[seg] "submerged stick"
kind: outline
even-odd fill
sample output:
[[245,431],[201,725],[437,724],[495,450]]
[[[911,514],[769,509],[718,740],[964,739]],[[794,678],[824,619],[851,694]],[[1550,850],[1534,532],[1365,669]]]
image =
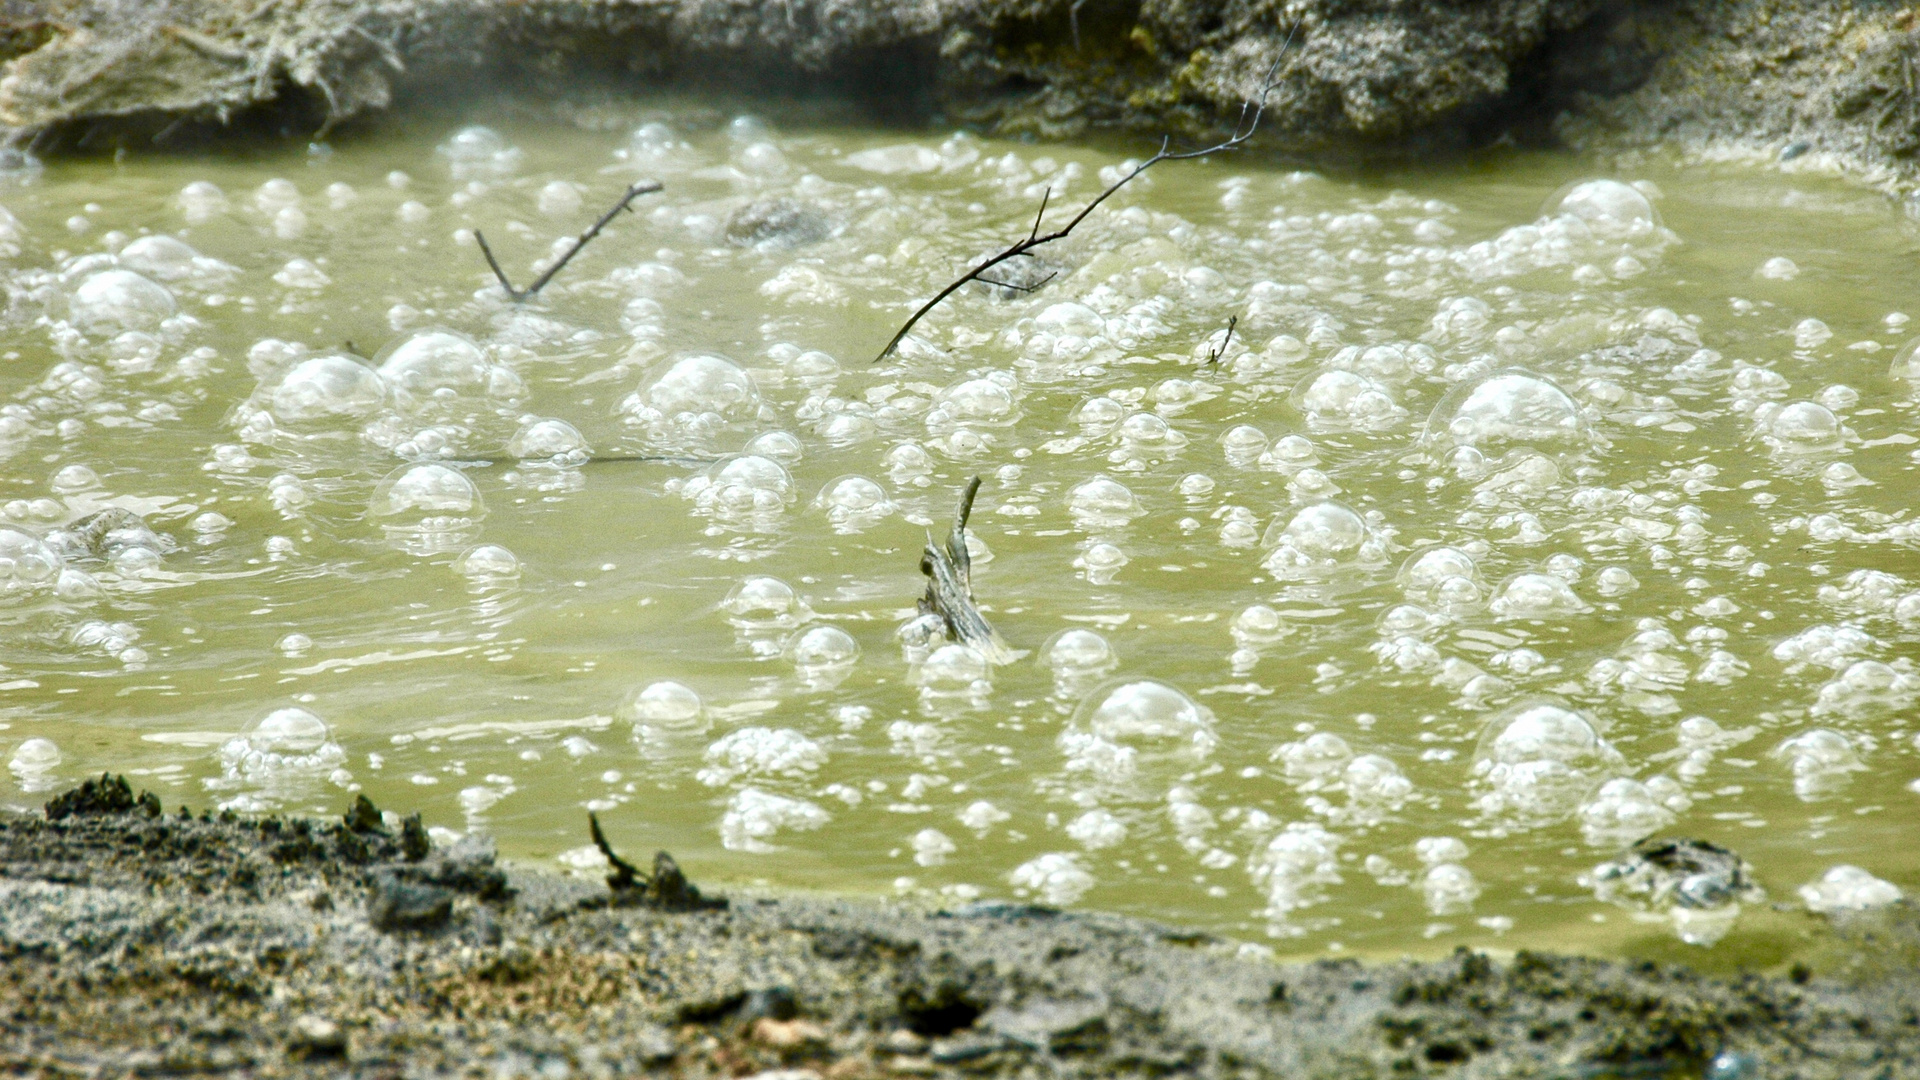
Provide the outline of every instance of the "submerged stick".
[[628,187],[621,198],[592,225],[577,237],[571,248],[524,290],[516,288],[511,282],[497,260],[481,232],[475,230],[475,238],[499,283],[513,301],[522,302],[537,294],[591,241],[622,211],[629,210],[632,201],[642,195],[660,191],[663,186],[659,181],[647,180],[638,182]]
[[1008,644],[987,621],[976,605],[971,592],[969,555],[966,542],[966,528],[981,481],[976,475],[971,480],[961,498],[954,523],[944,545],[937,545],[929,532],[920,567],[928,579],[927,591],[917,606],[921,616],[937,616],[944,624],[950,639],[975,649],[992,664],[1010,663],[1021,655]]
[[986,259],[946,286],[914,312],[874,359],[876,364],[891,354],[923,318],[950,296],[971,281],[981,281],[984,273],[1012,259],[1031,255],[1034,249],[1066,237],[1105,201],[1138,176],[1163,161],[1196,159],[1239,148],[1251,138],[1260,124],[1268,97],[1277,84],[1278,71],[1293,38],[1294,29],[1290,29],[1279,53],[1275,56],[1256,99],[1244,102],[1232,136],[1221,142],[1194,151],[1174,152],[1169,151],[1170,137],[1164,137],[1159,151],[1129,171],[1095,197],[1062,227],[1044,235],[1039,232],[1052,191],[1047,188],[1029,235]]

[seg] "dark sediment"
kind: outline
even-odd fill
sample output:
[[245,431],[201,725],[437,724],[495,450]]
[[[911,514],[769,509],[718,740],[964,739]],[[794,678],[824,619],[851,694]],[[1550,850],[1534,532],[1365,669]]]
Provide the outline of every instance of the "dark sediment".
[[1319,159],[1407,157],[1507,140],[1568,143],[1598,149],[1679,143],[1732,145],[1790,158],[1818,151],[1836,164],[1908,186],[1920,144],[1919,28],[1908,6],[1868,0],[1057,0],[0,0],[0,125],[41,151],[168,148],[217,132],[310,139],[340,123],[496,88],[551,105],[674,86],[743,95],[825,94],[907,122],[938,115],[1001,133],[1073,138],[1100,128],[1208,140],[1226,131],[1275,58],[1287,47],[1260,148]]
[[1679,968],[1522,954],[1503,962],[1463,951],[1444,961],[1367,966],[1351,961],[1285,966],[1235,959],[1226,943],[1137,921],[999,904],[928,914],[813,900],[701,902],[667,860],[647,879],[628,865],[605,885],[504,870],[478,840],[421,853],[360,807],[340,821],[203,819],[161,813],[114,780],[60,802],[67,815],[0,818],[0,994],[5,1000],[0,1067],[14,1074],[476,1075],[695,1076],[860,1076],[1609,1077],[1859,1077],[1920,1077],[1920,1023],[1910,972],[1914,935],[1908,915],[1875,924],[1852,979],[1708,979]]

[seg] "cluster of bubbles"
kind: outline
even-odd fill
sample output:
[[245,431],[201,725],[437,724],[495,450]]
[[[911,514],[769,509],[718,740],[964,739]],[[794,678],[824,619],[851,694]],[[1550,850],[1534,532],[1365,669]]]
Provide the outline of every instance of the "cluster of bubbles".
[[353,783],[344,748],[334,740],[328,724],[314,713],[302,707],[284,707],[264,715],[244,733],[223,742],[216,753],[221,776],[206,780],[209,790],[234,793],[221,800],[221,808],[256,813],[269,811],[316,794],[323,783],[344,789]]
[[[1730,927],[1738,899],[1696,872],[1670,887],[1617,853],[1692,825],[1724,770],[1752,768],[1753,785],[1822,805],[1845,798],[1908,741],[1920,676],[1898,655],[1920,618],[1920,588],[1842,561],[1873,544],[1910,547],[1920,527],[1866,504],[1894,408],[1847,361],[1838,322],[1788,315],[1765,341],[1730,358],[1706,347],[1704,322],[1639,295],[1674,243],[1652,185],[1589,179],[1559,191],[1533,221],[1456,241],[1469,228],[1458,208],[1402,192],[1366,200],[1306,174],[1221,185],[1222,226],[1167,214],[1130,189],[1087,222],[1074,246],[967,287],[871,370],[810,345],[872,296],[884,304],[923,292],[952,260],[926,237],[970,234],[987,205],[1065,195],[1093,178],[1076,162],[985,153],[977,139],[866,148],[828,160],[742,117],[714,145],[650,121],[621,139],[612,160],[621,175],[669,180],[668,196],[639,205],[650,249],[601,244],[538,304],[506,305],[492,285],[403,285],[387,314],[394,338],[371,354],[271,338],[256,341],[239,400],[212,392],[223,364],[202,324],[242,311],[303,320],[363,276],[299,243],[376,198],[341,182],[318,193],[278,178],[231,195],[201,180],[178,192],[184,236],[214,251],[220,228],[244,225],[272,249],[242,271],[165,234],[101,236],[100,249],[8,273],[10,292],[58,358],[0,410],[0,451],[176,419],[218,397],[234,441],[214,444],[200,466],[284,519],[285,534],[237,555],[246,512],[201,514],[188,548],[287,563],[299,551],[325,550],[342,514],[401,549],[436,560],[474,612],[526,571],[501,543],[480,542],[490,500],[497,515],[544,510],[597,482],[594,445],[632,447],[710,542],[697,557],[778,557],[783,536],[821,537],[828,561],[884,549],[893,564],[944,524],[955,479],[988,477],[975,518],[1044,545],[1073,594],[1116,621],[1045,629],[1030,702],[995,650],[953,639],[939,614],[908,616],[895,701],[871,705],[847,596],[891,580],[888,603],[906,605],[895,578],[866,576],[815,611],[790,583],[746,576],[718,604],[758,695],[784,699],[749,724],[729,688],[641,681],[614,706],[656,779],[692,778],[711,792],[724,845],[759,854],[877,804],[940,826],[892,831],[915,866],[969,868],[1014,815],[969,790],[968,760],[1020,756],[979,733],[1028,726],[1060,755],[1036,765],[1049,834],[994,871],[1016,893],[1064,905],[1170,838],[1202,870],[1241,873],[1282,933],[1302,932],[1357,864],[1438,919],[1481,901],[1465,842],[1411,835],[1469,827],[1486,842],[1579,837],[1603,898],[1668,914],[1686,940],[1708,942]],[[68,458],[0,523],[0,601],[31,617],[60,608],[60,648],[151,666],[169,655],[124,611],[74,614],[104,592],[168,587],[181,545],[136,519],[84,536],[78,524],[120,483]],[[396,172],[378,219],[382,245],[427,246],[434,230],[490,220],[481,200],[518,199],[520,239],[551,239],[534,266],[552,265],[594,199],[589,177],[542,177],[501,133],[461,128],[436,149],[445,199]],[[324,721],[280,709],[217,751],[220,789],[237,808],[289,805],[323,784],[353,781]],[[1224,602],[1195,589],[1234,683],[1156,668],[1115,604],[1149,594],[1160,573],[1212,567],[1241,586]],[[1822,581],[1812,621],[1742,585],[1767,581],[1772,536],[1806,544]],[[766,344],[673,352],[717,276]],[[1899,890],[1840,866],[1802,891],[1809,908],[1841,912],[1887,902]],[[1735,720],[1705,690],[1781,678],[1800,699]],[[879,800],[851,778],[878,733],[916,772]],[[10,768],[23,787],[61,764],[42,739],[15,747]],[[1410,703],[1332,731],[1356,686]],[[1766,258],[1742,286],[1785,297],[1803,268]],[[491,777],[459,792],[471,823],[514,785]],[[1920,342],[1897,350],[1888,371],[1903,395],[1920,383]],[[29,228],[0,210],[0,259],[36,243]],[[679,197],[682,180],[731,186],[723,199]],[[288,657],[315,650],[313,640],[276,630]],[[1232,772],[1260,793],[1229,806]],[[566,311],[605,301],[604,327]]]

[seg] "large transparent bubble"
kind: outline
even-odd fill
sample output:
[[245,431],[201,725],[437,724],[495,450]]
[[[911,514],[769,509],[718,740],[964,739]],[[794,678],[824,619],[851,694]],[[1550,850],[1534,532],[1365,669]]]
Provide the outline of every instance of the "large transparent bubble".
[[17,527],[0,526],[0,598],[15,600],[46,592],[54,588],[64,568],[64,562],[59,554],[35,535]]
[[450,330],[433,329],[417,332],[383,350],[379,358],[379,373],[394,387],[416,397],[426,397],[443,388],[457,393],[485,389],[493,372],[485,354],[472,339]]
[[1155,680],[1119,680],[1098,687],[1083,700],[1059,740],[1070,773],[1088,773],[1091,779],[1110,783],[1129,779],[1141,768],[1163,764],[1181,768],[1209,757],[1218,742],[1213,714],[1175,687]]
[[1513,707],[1492,718],[1486,725],[1474,756],[1473,774],[1479,794],[1473,805],[1492,815],[1511,817],[1527,823],[1542,823],[1570,816],[1590,792],[1621,769],[1621,757],[1600,734],[1591,718],[1557,704],[1538,702]]
[[1405,561],[1396,579],[1409,600],[1432,604],[1438,610],[1452,612],[1473,607],[1482,601],[1485,592],[1476,562],[1472,556],[1459,548],[1446,545],[1433,545],[1419,551]]
[[159,282],[173,282],[189,278],[194,274],[199,253],[186,243],[170,236],[155,234],[134,239],[118,252],[117,258],[121,266]]
[[380,524],[388,538],[414,554],[433,554],[465,547],[487,511],[480,493],[471,480],[461,471],[439,464],[414,464],[397,468],[378,484],[369,502],[369,514]]
[[1119,660],[1111,644],[1096,631],[1082,628],[1072,628],[1056,634],[1041,650],[1042,661],[1052,673],[1056,698],[1077,699],[1117,668]]
[[88,333],[111,333],[129,330],[147,330],[155,328],[177,311],[174,297],[166,287],[130,270],[110,269],[90,275],[74,290],[70,307],[73,323]]
[[547,461],[559,465],[575,465],[583,463],[590,458],[592,452],[583,435],[571,424],[563,420],[547,418],[527,419],[508,441],[506,448],[508,453],[521,460]]
[[58,785],[59,781],[56,771],[63,761],[63,755],[54,741],[41,737],[32,737],[21,742],[9,759],[8,768],[26,793],[47,790]]
[[1279,578],[1311,577],[1347,568],[1379,565],[1387,558],[1385,544],[1358,513],[1338,502],[1325,501],[1306,506],[1270,526],[1261,542],[1271,550],[1262,564]]
[[825,625],[812,627],[796,635],[787,648],[787,655],[803,685],[816,692],[834,688],[849,675],[859,659],[860,649],[856,640],[850,634],[836,626]]
[[1073,487],[1068,494],[1068,509],[1078,527],[1090,530],[1121,527],[1145,513],[1133,492],[1124,485],[1104,475],[1097,475]]
[[1825,728],[1814,728],[1799,733],[1785,740],[1769,753],[1771,757],[1786,764],[1791,769],[1794,791],[1804,801],[1815,801],[1835,795],[1850,782],[1854,773],[1866,771],[1854,742],[1841,732]]
[[1292,393],[1292,403],[1315,430],[1379,430],[1394,425],[1406,415],[1406,410],[1397,403],[1390,388],[1362,374],[1346,370],[1334,369],[1320,372],[1299,384]]
[[1512,575],[1501,584],[1488,607],[1501,618],[1532,620],[1544,620],[1569,617],[1589,611],[1592,607],[1579,597],[1564,579],[1554,574],[1534,572],[1523,572]]
[[895,505],[881,485],[867,477],[849,475],[838,478],[828,483],[817,496],[815,504],[825,515],[836,533],[847,534],[862,532],[890,516],[896,511]]
[[1561,195],[1552,212],[1579,220],[1597,236],[1608,239],[1629,240],[1651,236],[1659,226],[1658,215],[1647,196],[1631,185],[1610,179],[1595,179],[1576,184]]
[[710,467],[706,473],[688,480],[681,489],[682,494],[693,501],[697,511],[728,523],[764,522],[781,514],[795,499],[793,479],[781,465],[767,458],[749,454],[733,457]]
[[343,354],[330,354],[308,358],[294,365],[272,390],[268,400],[273,417],[279,426],[294,430],[325,427],[340,422],[357,422],[373,416],[388,404],[388,386],[380,374],[354,357]]
[[1430,444],[1441,448],[1470,447],[1490,456],[1518,447],[1529,447],[1548,454],[1586,450],[1593,442],[1586,420],[1572,397],[1548,378],[1521,370],[1504,370],[1455,388],[1435,407],[1427,423],[1426,436]]
[[670,443],[705,441],[731,425],[749,422],[760,416],[760,398],[751,377],[732,361],[716,355],[698,354],[678,358],[656,369],[637,391],[623,399],[617,410],[628,425],[642,429],[652,438]]
[[634,689],[625,696],[615,711],[616,717],[633,725],[635,738],[644,740],[705,733],[712,726],[701,699],[695,691],[681,683],[669,680],[661,680]]

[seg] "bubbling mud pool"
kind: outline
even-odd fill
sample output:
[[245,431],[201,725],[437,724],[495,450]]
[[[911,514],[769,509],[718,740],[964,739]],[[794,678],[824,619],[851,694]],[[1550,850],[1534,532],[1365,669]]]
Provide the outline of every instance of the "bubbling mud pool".
[[[884,363],[872,357],[920,299],[1026,230],[1044,194],[1064,216],[1119,174],[1118,153],[736,119],[670,103],[598,126],[415,126],[303,153],[48,164],[13,173],[0,191],[3,282],[0,533],[0,798],[25,807],[88,772],[125,771],[169,801],[255,812],[339,812],[353,792],[422,812],[437,831],[490,833],[509,856],[594,872],[582,817],[595,809],[623,849],[669,848],[703,882],[1119,909],[1224,932],[1284,952],[1393,954],[1473,945],[1654,949],[1775,963],[1805,912],[1883,904],[1920,881],[1917,849],[1920,560],[1915,558],[1915,227],[1878,196],[1812,172],[1653,160],[1602,175],[1590,161],[1521,153],[1441,171],[1344,179],[1235,159],[1162,165],[1059,243],[954,296]],[[998,666],[963,645],[900,636],[922,587],[918,553],[974,474],[984,477],[971,537],[977,599],[1021,658]],[[479,228],[522,285],[632,181],[662,180],[531,304],[509,304],[474,246]],[[1752,882],[1668,875],[1623,853],[1653,835],[1703,838],[1747,858]]]

